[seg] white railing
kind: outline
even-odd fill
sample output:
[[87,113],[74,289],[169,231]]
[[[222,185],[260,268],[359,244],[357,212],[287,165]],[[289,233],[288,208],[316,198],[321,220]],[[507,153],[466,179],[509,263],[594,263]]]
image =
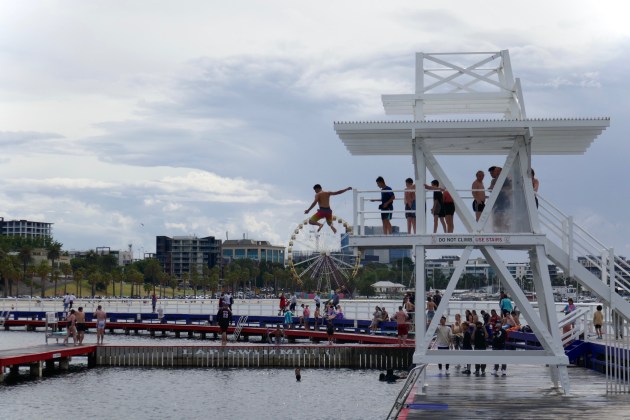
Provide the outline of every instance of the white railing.
[[[586,267],[591,266],[600,271],[603,282],[630,293],[630,267],[615,255],[611,248],[609,248],[575,222],[572,217],[565,214],[549,201],[540,196],[539,218],[541,225],[546,231],[547,238],[562,248],[569,256],[569,260],[576,260],[579,256],[586,259]],[[611,272],[609,264],[612,258],[612,267],[613,279],[608,278]]]
[[568,313],[565,317],[560,319],[558,326],[561,331],[561,340],[564,347],[571,342],[578,339],[583,335],[585,341],[588,337],[588,332],[591,319],[592,321],[591,307],[577,307],[574,311]]

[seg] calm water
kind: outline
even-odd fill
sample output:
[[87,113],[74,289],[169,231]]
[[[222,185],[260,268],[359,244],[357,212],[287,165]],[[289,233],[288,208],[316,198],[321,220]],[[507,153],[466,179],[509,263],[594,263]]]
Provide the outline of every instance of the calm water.
[[[302,382],[296,382],[293,369],[225,369],[203,368],[167,369],[145,368],[99,368],[89,369],[81,367],[83,359],[77,358],[78,362],[69,373],[38,380],[23,381],[15,385],[0,385],[0,418],[13,419],[65,419],[72,417],[99,419],[118,419],[131,416],[135,419],[286,419],[295,418],[316,419],[382,419],[387,415],[403,383],[389,384],[378,381],[378,371],[365,371],[345,369],[327,370],[306,369],[302,371]],[[0,331],[0,350],[44,343],[43,333],[15,331]],[[149,337],[117,336],[107,335],[106,339],[111,343],[208,344],[213,341],[178,339],[153,339]],[[88,336],[85,342],[93,342],[94,336]]]

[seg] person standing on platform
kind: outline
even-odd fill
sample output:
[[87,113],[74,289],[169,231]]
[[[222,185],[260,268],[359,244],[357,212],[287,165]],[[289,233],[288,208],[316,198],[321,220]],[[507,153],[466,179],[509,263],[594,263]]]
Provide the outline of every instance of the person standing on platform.
[[67,324],[66,325],[67,334],[65,340],[64,338],[63,344],[67,345],[69,337],[72,336],[73,338],[74,345],[78,344],[77,343],[76,320],[75,310],[70,308],[70,312],[66,319]]
[[431,323],[435,313],[435,311],[437,308],[436,304],[430,296],[427,297],[426,312],[426,328],[428,328]]
[[290,305],[289,307],[290,311],[295,313],[297,305],[297,294],[294,292],[290,299]]
[[446,233],[453,233],[454,229],[454,223],[455,205],[454,200],[450,193],[446,189],[443,193],[443,201],[445,218],[446,226]]
[[412,178],[407,178],[405,182],[406,185],[404,195],[405,211],[405,215],[407,222],[407,233],[411,235],[412,229],[414,234],[416,234],[416,199],[415,186]]
[[[440,323],[436,330],[436,345],[438,350],[450,350],[453,339],[452,331],[450,326],[446,325],[446,317],[442,316],[440,319]],[[449,364],[445,364],[446,371],[446,375],[449,375]],[[442,365],[441,362],[438,366],[441,375],[442,369]]]
[[321,304],[321,299],[319,291],[318,290],[315,294],[314,299],[315,306],[316,308],[320,308]]
[[221,332],[222,344],[224,347],[227,343],[227,334],[228,328],[232,320],[232,313],[228,306],[224,304],[222,308],[218,311],[217,316],[218,323],[220,327]]
[[64,314],[66,314],[68,310],[69,304],[69,294],[67,293],[65,293],[63,298],[63,302]]
[[[502,329],[502,325],[500,321],[494,324],[494,328],[492,342],[493,350],[505,350],[505,348],[507,333],[506,331]],[[506,371],[507,365],[502,363],[501,368],[501,376],[506,376]],[[494,370],[493,375],[498,377],[499,364],[494,364]]]
[[340,297],[337,290],[335,290],[333,294],[332,301],[332,303],[335,308],[339,305],[340,299]]
[[[487,333],[485,329],[479,320],[475,325],[472,335],[472,339],[474,346],[474,350],[486,350],[487,346],[486,339],[487,341]],[[479,376],[481,368],[481,375],[485,377],[486,364],[475,364],[475,375]]]
[[603,309],[602,305],[598,305],[595,312],[593,316],[593,324],[595,328],[595,330],[597,334],[597,339],[603,339],[602,331],[602,327],[604,320],[604,316],[602,310]]
[[321,313],[320,306],[316,306],[314,313],[314,328],[315,330],[319,330],[319,326],[321,317]]
[[327,332],[328,344],[333,346],[334,342],[334,323],[335,315],[333,315],[326,318],[327,322]]
[[151,298],[152,308],[152,312],[154,313],[156,312],[157,298],[155,293],[153,293]]
[[403,307],[399,305],[399,309],[394,315],[394,319],[397,323],[397,327],[398,345],[401,346],[406,345],[406,341],[408,333],[409,325],[409,316],[403,311]]
[[540,207],[539,206],[539,202],[537,197],[537,193],[539,188],[539,181],[535,176],[535,172],[533,168],[530,168],[531,175],[532,177],[532,181],[535,199],[536,208]]
[[107,315],[105,311],[103,311],[102,306],[98,305],[97,309],[94,314],[95,319],[96,317],[97,340],[97,344],[103,344]]
[[284,293],[281,293],[279,299],[279,310],[278,315],[283,315],[285,312],[287,303],[286,298],[284,295]]
[[392,235],[392,229],[391,220],[393,216],[393,212],[394,208],[393,203],[395,199],[395,195],[390,187],[386,185],[383,177],[379,176],[376,180],[377,185],[381,190],[381,199],[373,199],[370,201],[376,202],[380,201],[381,203],[378,208],[381,210],[381,216],[383,231],[384,235]]
[[325,218],[333,233],[337,232],[333,225],[333,213],[330,204],[330,196],[342,194],[344,192],[352,190],[352,186],[345,189],[333,192],[329,191],[323,191],[319,183],[312,188],[315,190],[315,199],[309,208],[303,212],[307,215],[314,206],[319,204],[319,209],[308,221],[309,224],[319,226],[318,232],[322,229],[324,225],[318,221],[323,218]]
[[513,305],[511,300],[505,292],[501,292],[501,298],[499,303],[501,312],[503,316],[512,312],[513,308]]
[[69,304],[68,309],[72,309],[73,307],[74,300],[76,300],[76,296],[74,294],[70,293],[69,298]]
[[310,310],[309,305],[306,305],[303,310],[303,312],[302,317],[305,330],[310,330]]
[[[462,324],[462,341],[461,350],[473,350],[472,343],[472,336],[468,322],[464,321]],[[465,370],[461,374],[470,375],[471,373],[471,364],[467,364]]]
[[75,313],[76,319],[76,325],[78,344],[82,346],[84,338],[86,329],[87,330],[85,322],[85,314],[82,307],[78,307],[78,312]]
[[476,174],[476,178],[471,187],[472,191],[473,200],[472,207],[475,214],[477,222],[478,221],[485,207],[486,195],[485,191],[485,187],[483,181],[485,175],[483,171],[479,170]]
[[[510,178],[506,178],[500,191],[499,192],[493,207],[493,223],[495,232],[510,232],[510,222],[508,214],[511,207],[511,201],[512,183]],[[489,189],[492,191],[502,171],[502,167],[493,166],[488,169],[492,179]]]
[[441,222],[443,230],[446,234],[447,228],[445,220],[445,212],[443,198],[443,193],[439,185],[439,180],[433,180],[430,185],[425,184],[424,187],[425,189],[433,191],[433,206],[430,213],[434,216],[434,225],[433,234],[437,233],[438,226],[438,222]]

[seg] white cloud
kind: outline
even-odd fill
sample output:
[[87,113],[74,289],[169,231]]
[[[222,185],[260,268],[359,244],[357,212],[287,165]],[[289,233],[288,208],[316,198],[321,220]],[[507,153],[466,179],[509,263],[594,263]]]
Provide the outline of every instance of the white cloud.
[[[332,130],[332,121],[385,119],[379,95],[386,93],[411,93],[414,88],[414,52],[511,50],[513,73],[522,79],[529,116],[611,115],[613,125],[587,153],[587,158],[534,158],[544,192],[568,210],[583,209],[609,221],[628,212],[628,200],[621,196],[614,209],[599,205],[577,207],[577,202],[590,195],[602,198],[609,185],[594,180],[617,180],[626,164],[629,100],[618,92],[626,92],[630,27],[624,23],[627,7],[621,2],[602,5],[584,1],[531,2],[522,4],[493,0],[481,3],[458,0],[449,3],[429,1],[372,2],[368,7],[361,1],[301,3],[285,0],[229,2],[189,1],[186,5],[140,0],[117,9],[110,2],[65,0],[60,3],[3,2],[0,18],[0,39],[12,40],[0,50],[0,197],[2,216],[55,222],[55,235],[70,248],[106,246],[154,248],[155,235],[191,234],[257,238],[283,244],[312,199],[312,185],[319,182],[327,188],[374,188],[374,178],[381,174],[396,188],[412,173],[410,157],[350,157]],[[446,168],[457,184],[468,186],[473,171],[496,163],[496,157],[450,162]],[[627,226],[621,221],[602,230],[599,222],[587,222],[591,228],[601,231],[603,242],[627,248]],[[348,219],[353,205],[347,195],[333,199],[334,212]],[[577,185],[571,193],[566,180]]]

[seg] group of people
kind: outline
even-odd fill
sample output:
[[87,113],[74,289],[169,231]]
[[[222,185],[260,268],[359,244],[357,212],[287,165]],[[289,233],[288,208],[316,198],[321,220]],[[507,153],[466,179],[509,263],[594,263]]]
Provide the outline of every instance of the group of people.
[[[424,188],[433,192],[433,203],[431,209],[434,221],[433,226],[433,233],[437,233],[440,223],[445,234],[454,232],[454,225],[455,203],[452,194],[441,186],[439,180],[435,179],[429,184],[424,184]],[[317,212],[309,219],[309,224],[318,226],[318,231],[322,230],[323,224],[318,221],[324,218],[335,234],[336,230],[332,224],[333,214],[330,204],[330,196],[341,194],[352,189],[351,187],[336,191],[324,191],[319,183],[313,187],[315,191],[315,198],[311,206],[303,212],[307,215],[314,206],[319,205]],[[511,207],[512,180],[507,176],[502,185],[493,208],[493,220],[495,232],[507,232],[510,228],[510,219],[508,211]],[[383,177],[379,176],[375,181],[381,192],[381,199],[370,199],[374,202],[380,202],[378,207],[381,215],[383,234],[388,235],[392,234],[392,228],[391,221],[393,216],[395,195],[391,187],[387,185]],[[412,178],[407,178],[405,182],[404,195],[404,206],[408,234],[416,234],[416,187]],[[479,220],[484,209],[487,197],[483,181],[485,172],[478,170],[471,187],[473,201],[472,206],[477,221]],[[491,166],[488,171],[492,179],[488,191],[493,190],[502,171],[500,166]],[[530,168],[529,172],[532,180],[536,207],[538,207],[538,199],[536,195],[539,188],[539,181],[535,176],[535,170]]]
[[[72,308],[68,313],[66,319],[66,336],[64,339],[63,343],[67,345],[70,337],[72,337],[74,345],[82,345],[87,329],[85,314],[83,307],[79,307],[76,311]],[[107,314],[99,304],[93,316],[96,321],[97,337],[97,344],[103,344]]]
[[[434,346],[439,350],[486,350],[490,344],[493,350],[504,350],[506,346],[506,340],[508,332],[521,329],[519,314],[514,308],[511,300],[506,294],[502,292],[499,306],[499,310],[491,309],[489,313],[484,310],[477,314],[476,310],[465,310],[465,321],[460,314],[456,314],[454,323],[448,326],[446,317],[442,316],[436,329]],[[498,375],[505,376],[507,372],[507,366],[503,364],[495,364],[493,375]],[[486,372],[486,364],[475,364],[474,374],[484,376]],[[467,364],[462,372],[465,376],[472,374],[471,365]],[[446,374],[449,375],[449,364],[445,364]],[[438,370],[442,373],[442,364],[438,364]]]

